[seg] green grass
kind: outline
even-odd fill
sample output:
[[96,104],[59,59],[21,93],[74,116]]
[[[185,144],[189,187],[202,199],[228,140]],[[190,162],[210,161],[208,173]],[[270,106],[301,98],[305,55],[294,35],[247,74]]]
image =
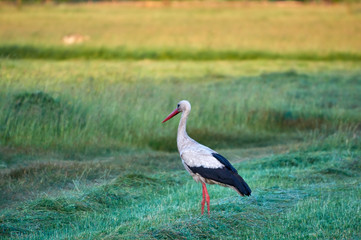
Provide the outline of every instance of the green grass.
[[[331,5],[284,3],[273,4],[224,2],[172,2],[172,7],[165,7],[160,3],[139,2],[139,3],[56,5],[26,5],[20,11],[7,4],[0,4],[0,239],[360,239],[361,159],[361,120],[360,15],[354,5]],[[201,186],[195,183],[183,168],[175,146],[178,117],[164,124],[160,123],[182,98],[192,102],[192,110],[187,127],[190,136],[215,149],[231,161],[253,190],[251,197],[241,198],[234,190],[217,186],[209,186],[211,201],[211,217],[200,215]],[[61,38],[70,33],[89,35],[90,39],[79,46],[64,47]]]
[[[218,70],[213,63],[204,63],[193,69],[199,76],[190,74],[184,76],[183,71],[193,64],[178,62],[174,70],[154,80],[147,78],[149,69],[156,68],[159,63],[145,62],[146,67],[140,66],[132,67],[140,70],[135,73],[133,69],[125,70],[131,63],[114,63],[101,62],[99,66],[90,62],[81,62],[67,63],[57,62],[45,63],[41,61],[30,63],[26,61],[8,61],[1,62],[1,89],[0,138],[3,146],[16,148],[28,152],[44,152],[53,151],[62,153],[69,157],[73,157],[77,154],[100,154],[129,148],[136,149],[144,148],[158,150],[175,151],[176,147],[173,143],[176,133],[177,121],[172,121],[166,124],[159,124],[181,99],[188,99],[193,104],[192,113],[189,123],[189,132],[206,144],[220,148],[248,146],[263,146],[274,142],[302,139],[316,129],[325,134],[331,134],[341,128],[357,129],[361,120],[359,115],[360,105],[361,78],[357,68],[352,69],[353,64],[347,65],[350,70],[345,71],[304,73],[294,70],[270,72],[252,76],[239,76],[236,70],[232,70],[232,63],[220,64]],[[246,66],[235,63],[234,68]],[[152,70],[151,75],[162,70]],[[164,69],[170,68],[165,61]],[[221,66],[229,66],[225,71]],[[93,66],[92,72],[86,71]],[[226,71],[230,76],[222,74]],[[124,64],[123,68],[117,69]]]
[[[122,239],[127,238],[162,239],[209,238],[213,239],[238,237],[258,239],[269,238],[287,239],[292,238],[322,239],[335,238],[359,238],[360,228],[359,201],[361,194],[359,181],[360,157],[359,148],[340,147],[331,151],[317,150],[303,146],[301,149],[266,157],[259,157],[249,161],[234,164],[254,190],[251,198],[241,198],[232,190],[216,186],[209,186],[211,198],[211,216],[200,216],[200,207],[201,187],[192,181],[188,174],[183,170],[176,154],[165,155],[161,153],[152,156],[166,165],[156,165],[150,161],[152,172],[141,172],[133,169],[134,165],[124,167],[121,163],[122,159],[110,160],[105,163],[106,167],[113,166],[111,171],[119,177],[111,176],[102,164],[88,162],[81,165],[87,166],[85,171],[78,171],[79,175],[68,175],[69,171],[73,172],[80,166],[63,162],[61,171],[50,164],[40,166],[21,175],[9,172],[13,188],[18,188],[22,180],[30,179],[34,182],[31,171],[44,171],[40,175],[50,177],[50,183],[59,184],[54,176],[54,172],[62,173],[73,180],[66,189],[54,194],[40,195],[34,200],[18,205],[14,208],[2,211],[0,218],[2,236],[29,239],[37,239],[47,237],[80,239],[89,238]],[[166,164],[175,164],[176,168],[171,171]],[[146,165],[152,158],[148,157],[141,160]],[[351,142],[361,140],[349,138]],[[95,182],[94,175],[99,176]],[[139,156],[135,153],[132,158]],[[90,180],[92,184],[85,184]]]
[[[354,62],[252,61],[239,62],[141,61],[114,62],[110,61],[53,61],[3,60],[1,64],[1,154],[0,189],[1,193],[0,232],[2,238],[35,239],[201,239],[239,238],[262,239],[268,238],[287,239],[299,239],[360,238],[360,164],[360,77],[359,66]],[[176,120],[165,124],[160,123],[180,99],[188,99],[193,103],[192,114],[189,120],[189,134],[201,142],[215,148],[232,162],[253,189],[252,197],[242,199],[232,190],[217,186],[209,186],[212,216],[200,216],[201,186],[195,183],[183,168],[175,148]]]

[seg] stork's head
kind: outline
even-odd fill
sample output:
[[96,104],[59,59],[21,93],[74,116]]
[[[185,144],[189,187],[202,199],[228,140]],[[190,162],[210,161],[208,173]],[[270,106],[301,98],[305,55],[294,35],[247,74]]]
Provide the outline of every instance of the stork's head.
[[167,121],[176,115],[181,112],[189,112],[191,109],[191,105],[188,100],[183,100],[181,101],[177,104],[177,108],[165,118],[162,122],[163,123]]

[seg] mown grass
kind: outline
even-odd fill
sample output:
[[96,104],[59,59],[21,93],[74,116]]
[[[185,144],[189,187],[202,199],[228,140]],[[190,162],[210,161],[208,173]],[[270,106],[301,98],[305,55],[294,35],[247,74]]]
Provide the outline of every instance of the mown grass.
[[[86,238],[125,239],[129,238],[146,239],[172,239],[207,238],[214,239],[225,238],[229,239],[237,237],[257,239],[268,238],[288,239],[293,238],[321,239],[336,238],[360,238],[360,197],[360,139],[351,135],[347,137],[350,146],[339,145],[328,151],[322,150],[322,146],[326,146],[336,140],[331,137],[319,143],[318,148],[305,146],[279,155],[258,158],[248,161],[234,164],[253,189],[253,195],[248,198],[241,198],[231,190],[216,186],[209,186],[211,198],[211,216],[200,216],[201,187],[195,183],[183,169],[170,171],[163,166],[153,167],[153,173],[139,172],[133,168],[112,169],[118,176],[104,178],[102,164],[85,163],[89,168],[98,169],[98,179],[102,179],[102,183],[87,185],[81,178],[73,176],[75,182],[64,192],[40,196],[36,199],[19,205],[15,208],[2,210],[0,219],[2,237],[16,237],[21,239],[60,238],[82,239]],[[164,159],[165,163],[175,161],[181,164],[174,153]],[[43,175],[52,175],[52,169],[45,166]],[[34,179],[23,174],[17,181],[23,178]],[[119,163],[123,160],[119,159],[111,164]],[[72,169],[79,166],[63,166]],[[147,163],[148,159],[143,159],[142,163]],[[131,157],[137,157],[136,152]]]

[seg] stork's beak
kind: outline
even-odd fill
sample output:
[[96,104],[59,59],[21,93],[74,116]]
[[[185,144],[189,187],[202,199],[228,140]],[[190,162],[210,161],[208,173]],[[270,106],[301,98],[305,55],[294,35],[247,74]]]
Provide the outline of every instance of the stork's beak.
[[179,109],[176,108],[173,112],[168,115],[162,122],[163,123],[167,121],[179,113],[181,112],[177,110]]

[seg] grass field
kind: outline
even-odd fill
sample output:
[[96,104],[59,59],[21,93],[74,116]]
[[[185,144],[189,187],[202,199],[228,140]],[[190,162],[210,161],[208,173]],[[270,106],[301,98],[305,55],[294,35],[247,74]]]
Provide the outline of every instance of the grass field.
[[[28,6],[20,11],[6,5],[0,6],[0,40],[2,56],[52,58],[136,58],[174,58],[206,60],[210,58],[224,59],[241,58],[269,58],[290,56],[288,58],[342,58],[360,60],[361,38],[361,16],[359,12],[359,5],[328,5],[301,5],[294,3],[279,5],[243,3],[185,3],[177,2],[173,8],[145,3],[134,4],[102,4]],[[89,36],[89,40],[80,47],[63,48],[62,36],[75,33]]]
[[[361,239],[361,226],[361,140],[360,136],[361,120],[360,14],[347,5],[218,3],[173,3],[171,8],[149,3],[25,6],[19,11],[8,5],[0,6],[0,239]],[[192,102],[192,112],[187,125],[190,136],[218,151],[232,162],[253,190],[251,198],[240,198],[234,190],[210,185],[211,216],[200,216],[201,186],[193,181],[182,165],[176,149],[177,118],[164,124],[160,123],[182,98]],[[91,39],[82,45],[63,47],[61,37],[71,32],[89,35]]]

